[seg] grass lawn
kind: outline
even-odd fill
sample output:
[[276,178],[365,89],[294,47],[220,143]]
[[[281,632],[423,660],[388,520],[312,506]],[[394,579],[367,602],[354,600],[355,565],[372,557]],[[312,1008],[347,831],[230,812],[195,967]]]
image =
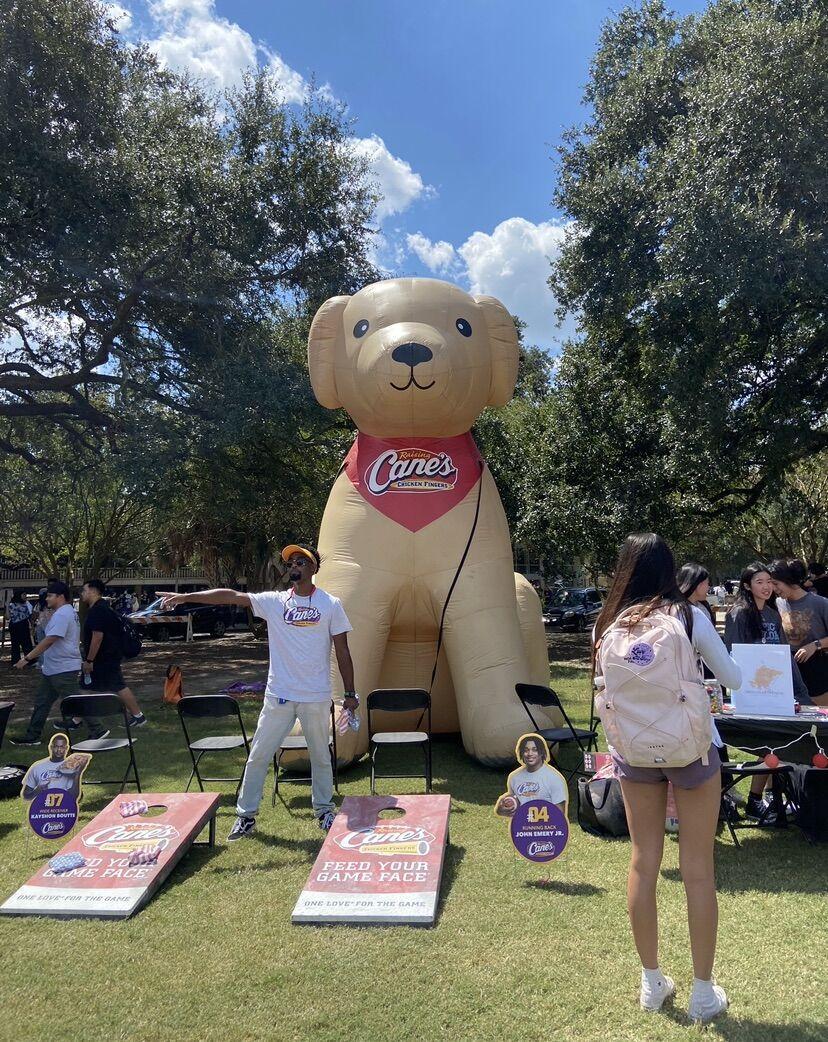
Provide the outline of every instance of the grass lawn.
[[[541,1036],[557,1040],[678,1039],[697,1031],[684,1016],[692,977],[676,839],[667,837],[661,884],[662,964],[680,985],[676,1012],[658,1016],[640,1013],[635,996],[639,970],[626,918],[624,886],[630,844],[591,838],[574,826],[567,853],[547,871],[519,859],[510,846],[507,824],[491,812],[505,775],[476,766],[453,740],[435,745],[435,790],[452,794],[451,835],[437,925],[432,929],[291,926],[290,913],[321,843],[305,787],[286,787],[287,805],[271,809],[267,790],[256,838],[229,846],[223,842],[232,820],[232,785],[224,788],[216,850],[193,849],[146,908],[127,922],[1,918],[0,1039],[261,1040],[495,1040]],[[825,854],[793,828],[786,833],[744,831],[739,852],[726,835],[717,844],[721,918],[718,976],[732,998],[731,1012],[706,1031],[730,1041],[809,1042],[828,1038],[828,992],[825,968]],[[136,747],[146,790],[180,790],[189,771],[176,715],[153,706],[145,689],[143,702],[152,719]],[[0,895],[4,900],[38,865],[33,843],[27,844],[18,801],[0,802]],[[553,682],[579,722],[588,719],[586,668],[572,657],[552,665]],[[367,794],[369,773],[363,762],[341,776],[342,794]],[[35,752],[3,746],[2,762],[31,762]],[[87,789],[86,821],[110,798]],[[257,707],[247,702],[245,712],[253,725]]]

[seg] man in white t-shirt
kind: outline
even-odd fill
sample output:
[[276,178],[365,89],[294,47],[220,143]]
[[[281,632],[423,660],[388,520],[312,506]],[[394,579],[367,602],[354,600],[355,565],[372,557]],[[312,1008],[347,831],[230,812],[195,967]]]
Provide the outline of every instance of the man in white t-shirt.
[[565,780],[559,772],[545,763],[546,753],[544,743],[531,734],[522,739],[519,749],[519,758],[524,766],[510,774],[508,780],[508,793],[500,798],[496,807],[497,813],[506,816],[511,816],[519,806],[533,800],[543,800],[555,804],[562,812],[566,812],[567,789]]
[[230,604],[247,607],[268,624],[269,670],[264,700],[237,800],[237,817],[227,840],[232,841],[252,835],[267,775],[274,756],[298,718],[307,744],[311,764],[313,809],[321,828],[327,832],[334,819],[333,776],[329,745],[330,709],[331,704],[330,659],[332,643],[345,690],[344,707],[354,712],[358,706],[347,633],[352,629],[339,599],[316,587],[312,580],[321,563],[317,549],[305,544],[291,544],[282,550],[281,558],[287,564],[292,588],[281,592],[241,593],[227,589],[165,596],[164,607],[187,603]]
[[[20,746],[35,746],[41,744],[42,732],[52,705],[56,699],[79,694],[79,678],[82,662],[80,654],[80,630],[78,617],[71,601],[71,591],[66,583],[52,580],[47,587],[46,600],[47,606],[52,612],[45,629],[45,636],[33,649],[20,659],[15,668],[22,669],[42,656],[41,677],[35,697],[35,703],[25,735],[8,739],[12,744]],[[86,722],[92,739],[108,737],[109,731],[103,729],[99,721],[87,717]]]

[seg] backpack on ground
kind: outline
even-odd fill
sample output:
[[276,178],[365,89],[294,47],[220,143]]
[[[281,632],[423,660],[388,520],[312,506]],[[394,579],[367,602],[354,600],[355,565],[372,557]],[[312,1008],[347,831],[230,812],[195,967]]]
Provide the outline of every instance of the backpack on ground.
[[132,659],[138,656],[142,650],[142,637],[138,630],[127,617],[117,616],[120,627],[120,632],[119,636],[121,653],[124,659]]
[[595,706],[602,723],[608,743],[627,764],[638,767],[683,767],[699,759],[707,763],[712,731],[709,699],[700,674],[697,658],[682,621],[664,611],[654,611],[641,620],[632,612],[623,613],[602,636],[597,657]]
[[167,669],[162,698],[162,703],[170,705],[175,705],[180,701],[183,696],[183,681],[180,668],[176,665],[170,665]]
[[795,819],[796,824],[802,829],[809,841],[813,843],[828,842],[828,770],[798,765],[794,769],[791,780],[795,798],[798,808]]
[[578,783],[577,821],[582,830],[592,835],[603,837],[609,836],[618,837],[629,835],[624,803],[619,781],[613,778],[592,778],[580,777]]

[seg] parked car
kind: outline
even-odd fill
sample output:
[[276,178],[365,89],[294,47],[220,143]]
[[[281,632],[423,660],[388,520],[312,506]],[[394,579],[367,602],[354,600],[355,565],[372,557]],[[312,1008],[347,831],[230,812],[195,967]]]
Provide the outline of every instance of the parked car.
[[161,610],[162,598],[158,598],[145,608],[129,615],[130,621],[139,628],[142,634],[154,640],[165,641],[176,635],[184,635],[184,626],[187,615],[192,615],[193,633],[207,633],[214,637],[222,637],[228,629],[247,626],[247,612],[233,605],[199,605],[181,604],[166,610]]
[[595,588],[561,588],[554,590],[544,610],[543,617],[544,624],[553,628],[581,632],[592,628],[602,608],[602,600],[600,592]]

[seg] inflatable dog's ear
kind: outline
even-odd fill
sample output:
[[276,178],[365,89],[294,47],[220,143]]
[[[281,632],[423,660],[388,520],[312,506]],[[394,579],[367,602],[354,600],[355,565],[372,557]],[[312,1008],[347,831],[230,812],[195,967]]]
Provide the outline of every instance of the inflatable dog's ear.
[[517,333],[514,321],[507,310],[497,299],[490,296],[482,296],[473,298],[481,308],[485,317],[490,343],[492,373],[488,406],[503,406],[512,398],[517,377],[519,352]]
[[308,340],[308,363],[311,382],[315,396],[322,406],[331,409],[341,408],[341,403],[336,392],[335,369],[335,349],[338,339],[344,335],[342,320],[344,310],[350,298],[349,296],[337,296],[329,299],[319,308],[312,323]]

